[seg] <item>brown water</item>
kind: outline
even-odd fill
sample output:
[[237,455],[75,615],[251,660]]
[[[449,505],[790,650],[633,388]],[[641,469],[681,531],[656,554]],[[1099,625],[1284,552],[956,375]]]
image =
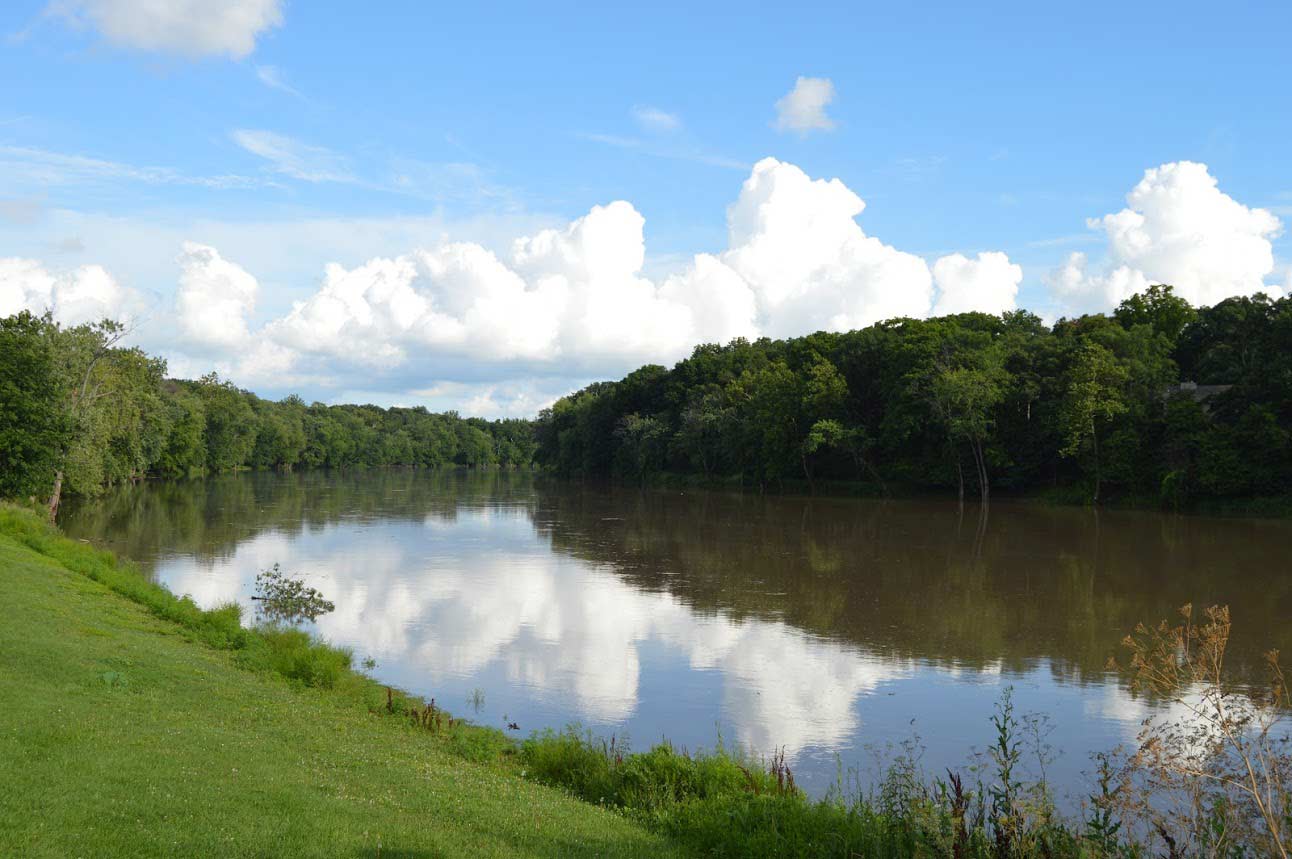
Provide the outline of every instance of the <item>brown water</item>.
[[1019,711],[1046,715],[1040,734],[1055,758],[1046,771],[1069,795],[1085,794],[1090,754],[1130,740],[1151,708],[1103,668],[1133,624],[1168,617],[1182,602],[1230,604],[1236,622],[1232,661],[1238,672],[1254,671],[1261,648],[1292,650],[1292,523],[996,504],[987,513],[938,501],[874,501],[624,489],[565,483],[508,473],[371,471],[347,473],[255,474],[130,487],[98,501],[68,505],[62,523],[68,534],[100,542],[139,562],[149,575],[206,606],[235,599],[250,608],[255,574],[275,563],[320,589],[338,608],[314,625],[323,636],[377,662],[374,674],[487,725],[518,721],[523,731],[576,723],[643,748],[663,736],[693,749],[723,740],[765,753],[783,745],[800,783],[820,793],[844,770],[872,771],[876,756],[917,736],[929,772],[962,766],[990,741],[989,715],[1004,689],[1012,686]]

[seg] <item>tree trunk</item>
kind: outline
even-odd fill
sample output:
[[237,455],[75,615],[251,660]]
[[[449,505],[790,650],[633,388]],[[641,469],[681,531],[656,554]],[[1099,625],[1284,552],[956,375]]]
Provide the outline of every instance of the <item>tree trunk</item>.
[[814,486],[811,472],[808,465],[806,452],[801,450],[800,454],[802,467],[805,477],[809,485],[809,490],[810,494],[814,494]]
[[48,502],[48,508],[49,520],[51,524],[55,523],[57,514],[61,501],[61,493],[64,474],[61,468],[57,470],[53,490]]
[[986,505],[989,500],[989,483],[985,461],[985,455],[982,449],[980,441],[976,440],[972,442],[972,448],[974,453],[980,489],[980,496],[982,504]]
[[853,454],[855,463],[859,471],[864,468],[875,480],[881,490],[881,494],[886,497],[888,494],[886,484],[882,477],[874,466],[863,456]]
[[1094,457],[1095,483],[1093,497],[1093,504],[1098,506],[1100,499],[1101,477],[1097,431],[1092,420],[1092,441]]
[[959,506],[963,509],[964,499],[964,481],[962,465],[958,457],[957,459],[958,491]]

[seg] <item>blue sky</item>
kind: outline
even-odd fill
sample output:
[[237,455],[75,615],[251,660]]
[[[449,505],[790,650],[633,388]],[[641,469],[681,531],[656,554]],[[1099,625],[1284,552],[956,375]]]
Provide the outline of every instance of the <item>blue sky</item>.
[[[11,304],[45,302],[71,321],[94,302],[139,320],[139,342],[167,355],[178,374],[218,367],[242,384],[275,396],[294,389],[322,399],[421,403],[489,414],[526,413],[591,378],[615,376],[645,360],[674,361],[695,341],[736,333],[786,335],[944,309],[1026,307],[1048,316],[1099,309],[1144,282],[1171,279],[1198,301],[1292,284],[1292,247],[1283,226],[1292,216],[1292,5],[1204,4],[840,4],[623,6],[383,3],[377,13],[361,4],[229,0],[226,20],[196,0],[177,0],[160,21],[142,0],[16,0],[0,12],[0,252],[0,287]],[[498,267],[442,250],[457,241],[494,253]],[[517,328],[528,316],[550,329],[532,342]],[[328,296],[327,264],[354,275]],[[804,101],[788,125],[777,120],[795,90]],[[514,241],[557,231],[514,259]],[[695,253],[713,254],[719,273],[696,270]],[[524,308],[521,318],[497,324],[499,308]],[[632,207],[588,216],[614,200]],[[371,260],[405,261],[381,274]],[[749,229],[729,235],[729,212]]]

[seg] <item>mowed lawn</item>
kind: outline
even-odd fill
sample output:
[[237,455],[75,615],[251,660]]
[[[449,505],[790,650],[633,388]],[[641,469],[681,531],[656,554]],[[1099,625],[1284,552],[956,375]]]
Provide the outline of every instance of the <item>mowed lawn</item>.
[[0,856],[214,856],[225,857],[672,856],[670,845],[618,815],[525,781],[506,766],[469,763],[438,747],[434,737],[391,719],[378,718],[331,693],[294,688],[279,678],[238,668],[228,653],[207,648],[108,589],[0,535]]

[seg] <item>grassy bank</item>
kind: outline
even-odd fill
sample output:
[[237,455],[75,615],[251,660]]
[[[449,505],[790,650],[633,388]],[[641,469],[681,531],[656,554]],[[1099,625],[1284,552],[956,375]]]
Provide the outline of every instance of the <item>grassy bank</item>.
[[232,610],[205,613],[157,588],[109,556],[56,535],[27,512],[0,506],[0,583],[6,598],[0,641],[0,855],[13,856],[619,856],[670,855],[669,844],[628,819],[519,778],[513,761],[472,762],[462,756],[498,757],[498,747],[486,732],[453,731],[452,740],[383,714],[385,689],[345,669],[345,655],[291,636],[278,641],[241,629]]

